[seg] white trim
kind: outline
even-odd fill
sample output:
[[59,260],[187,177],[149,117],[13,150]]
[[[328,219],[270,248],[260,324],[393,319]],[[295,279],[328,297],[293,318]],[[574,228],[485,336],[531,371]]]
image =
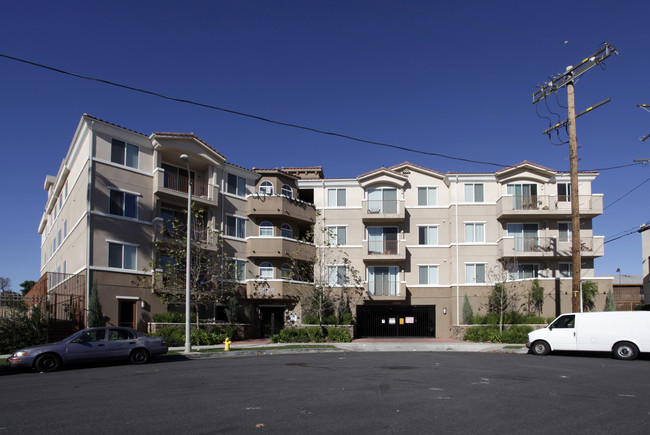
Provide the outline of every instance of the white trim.
[[152,275],[151,271],[147,272],[138,270],[136,269],[128,269],[114,268],[98,266],[91,266],[90,265],[89,270],[98,271],[111,272],[122,273],[126,273],[140,275]]
[[127,190],[114,186],[108,186],[106,187],[110,190],[117,191],[134,195],[139,197],[143,197],[142,193]]
[[114,297],[117,299],[129,300],[133,300],[137,301],[142,299],[141,298],[136,296],[122,296],[118,295]]
[[[139,174],[145,176],[153,178],[154,175],[152,170],[151,172],[138,169],[125,165],[121,165],[116,163],[95,157],[93,157],[92,161],[99,163],[105,164],[105,165],[125,170]],[[121,139],[116,139],[119,140]]]
[[139,244],[127,242],[119,241],[114,240],[106,239],[106,242],[109,243],[121,244],[122,245],[138,247],[140,246]]
[[[144,225],[148,225],[150,226],[154,224],[154,222],[146,221],[135,218],[126,217],[124,216],[107,213],[96,211],[91,211],[91,215],[121,220],[127,221]],[[161,218],[157,218],[153,220],[155,221],[157,219],[163,219]]]

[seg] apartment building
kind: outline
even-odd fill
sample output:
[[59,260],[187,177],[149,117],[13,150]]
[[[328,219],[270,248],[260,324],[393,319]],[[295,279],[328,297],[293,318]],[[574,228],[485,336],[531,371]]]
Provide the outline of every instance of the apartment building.
[[[325,179],[322,167],[249,169],[227,162],[226,157],[193,134],[156,132],[148,136],[84,114],[57,175],[45,177],[46,205],[38,230],[41,235],[41,274],[48,277],[48,293],[62,295],[67,282],[85,281],[85,306],[90,288],[96,282],[103,313],[110,323],[145,330],[154,313],[181,308],[163,303],[152,289],[137,283],[157,272],[152,265],[156,243],[170,220],[186,218],[188,185],[191,181],[193,206],[204,210],[202,226],[218,231],[228,257],[237,265],[234,280],[243,309],[243,320],[251,324],[254,336],[270,336],[290,321],[301,323],[300,312],[294,301],[296,283],[291,264],[319,262],[335,286],[348,287],[353,273],[360,277],[358,298],[350,300],[358,336],[409,336],[452,337],[459,322],[463,299],[467,295],[476,313],[483,308],[496,279],[506,279],[523,294],[534,278],[545,287],[544,315],[551,316],[571,308],[571,234],[569,174],[526,162],[492,173],[441,173],[408,162],[345,179]],[[594,277],[594,259],[603,255],[603,237],[593,235],[592,219],[603,212],[602,195],[590,192],[596,173],[583,171],[579,176],[583,278],[597,281],[603,295],[611,288],[611,280]],[[200,317],[223,320],[223,306],[204,306]],[[208,234],[203,242],[213,246],[215,234]],[[347,258],[329,265],[328,259]]]

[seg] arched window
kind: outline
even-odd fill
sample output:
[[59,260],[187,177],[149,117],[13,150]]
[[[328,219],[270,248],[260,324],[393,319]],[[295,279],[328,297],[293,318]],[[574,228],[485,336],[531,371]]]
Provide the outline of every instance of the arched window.
[[283,280],[284,279],[291,279],[292,275],[292,269],[290,264],[285,263],[282,266],[281,272]]
[[272,237],[273,235],[273,226],[271,222],[265,221],[260,224],[259,233],[260,237]]
[[287,225],[286,223],[281,226],[281,231],[283,239],[284,238],[293,238],[293,232],[292,228],[288,223]]
[[287,197],[289,198],[293,198],[293,191],[290,185],[284,184],[282,187],[282,195]]
[[263,195],[273,195],[273,185],[270,181],[266,180],[266,181],[261,182],[259,192]]
[[271,263],[269,262],[264,262],[260,264],[259,271],[259,277],[262,279],[273,279],[273,267]]

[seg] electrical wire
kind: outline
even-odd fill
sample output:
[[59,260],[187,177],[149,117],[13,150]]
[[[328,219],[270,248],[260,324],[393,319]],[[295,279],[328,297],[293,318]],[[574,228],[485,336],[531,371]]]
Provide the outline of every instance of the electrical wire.
[[157,92],[151,91],[98,78],[92,77],[70,72],[60,69],[19,58],[0,53],[0,57],[27,64],[62,74],[86,80],[94,81],[124,89],[149,95],[172,101],[220,111],[231,114],[250,118],[269,123],[316,133],[363,143],[401,150],[414,153],[438,157],[453,160],[500,167],[506,167],[511,165],[470,159],[415,149],[403,146],[375,141],[363,139],[339,133],[322,130],[314,128],[291,123],[273,120],[269,118],[202,103],[187,99],[171,97]]
[[647,182],[650,181],[650,177],[649,177],[638,185],[608,205],[602,210],[604,210],[608,209],[610,207],[627,196],[640,187]]

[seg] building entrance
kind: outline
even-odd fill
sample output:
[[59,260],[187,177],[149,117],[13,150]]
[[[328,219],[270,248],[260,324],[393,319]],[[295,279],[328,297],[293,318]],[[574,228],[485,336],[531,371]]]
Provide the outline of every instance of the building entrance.
[[367,337],[435,337],[435,305],[431,306],[357,306],[357,334],[360,338]]

